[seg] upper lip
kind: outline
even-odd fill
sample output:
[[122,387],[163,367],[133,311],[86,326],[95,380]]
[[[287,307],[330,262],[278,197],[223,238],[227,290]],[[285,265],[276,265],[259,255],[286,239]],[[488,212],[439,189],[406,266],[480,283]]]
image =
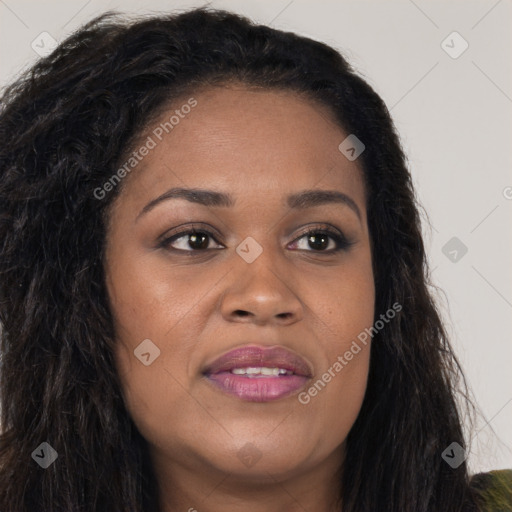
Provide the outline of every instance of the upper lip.
[[310,366],[305,359],[293,352],[281,346],[263,347],[252,345],[247,345],[242,347],[234,349],[222,355],[206,366],[203,374],[214,374],[226,371],[230,371],[235,368],[256,367],[261,367],[280,368],[292,371],[297,375],[308,377],[312,377],[312,371]]

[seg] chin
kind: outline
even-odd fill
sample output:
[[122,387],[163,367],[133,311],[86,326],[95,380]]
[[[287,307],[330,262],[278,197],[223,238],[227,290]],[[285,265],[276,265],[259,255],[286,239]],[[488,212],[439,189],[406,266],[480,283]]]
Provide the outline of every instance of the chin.
[[[296,452],[290,451],[283,451],[271,454],[267,453],[257,453],[254,447],[248,444],[239,451],[232,452],[232,456],[224,461],[224,467],[220,468],[223,472],[230,473],[232,477],[248,484],[264,484],[275,483],[278,481],[284,481],[306,470],[306,462],[304,458],[298,457]],[[252,454],[250,457],[246,454],[239,457],[239,452],[245,451]]]
[[307,470],[308,465],[312,467],[319,462],[317,458],[322,456],[311,441],[305,438],[302,446],[297,436],[291,434],[284,439],[275,438],[270,439],[266,433],[260,437],[235,435],[231,438],[232,446],[228,447],[224,445],[221,453],[216,454],[210,452],[208,456],[209,462],[221,472],[228,473],[241,480],[253,483],[267,483],[286,479]]

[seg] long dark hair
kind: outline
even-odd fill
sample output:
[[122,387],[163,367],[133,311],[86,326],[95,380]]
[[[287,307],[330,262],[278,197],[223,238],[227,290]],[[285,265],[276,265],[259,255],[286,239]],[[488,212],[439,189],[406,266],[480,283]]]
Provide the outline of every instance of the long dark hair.
[[[453,468],[440,456],[453,441],[465,447],[458,393],[468,407],[467,389],[429,288],[430,278],[421,232],[420,211],[399,139],[384,102],[334,48],[304,37],[258,25],[233,13],[202,8],[174,15],[162,15],[132,20],[109,12],[89,22],[8,87],[0,102],[0,280],[1,369],[0,506],[1,512],[82,511],[137,512],[159,510],[147,445],[126,411],[114,365],[115,335],[105,286],[103,263],[106,219],[121,184],[100,200],[93,192],[114,174],[124,155],[144,129],[172,100],[199,87],[238,81],[253,87],[290,90],[327,105],[346,133],[354,134],[367,146],[359,160],[365,181],[376,290],[376,319],[396,301],[403,306],[397,317],[373,337],[368,385],[361,411],[347,438],[345,462],[339,474],[344,512],[428,512],[473,510],[467,464]],[[46,441],[58,452],[58,462],[43,470],[30,454]]]

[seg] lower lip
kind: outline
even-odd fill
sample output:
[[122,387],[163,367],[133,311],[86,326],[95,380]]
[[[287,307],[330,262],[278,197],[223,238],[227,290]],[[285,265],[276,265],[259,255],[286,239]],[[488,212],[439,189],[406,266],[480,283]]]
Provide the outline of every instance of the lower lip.
[[292,394],[302,388],[308,380],[308,377],[296,375],[285,375],[277,377],[273,376],[255,377],[249,377],[232,374],[231,372],[222,372],[217,374],[207,375],[208,380],[225,393],[236,396],[242,400],[254,402],[266,402],[276,400]]

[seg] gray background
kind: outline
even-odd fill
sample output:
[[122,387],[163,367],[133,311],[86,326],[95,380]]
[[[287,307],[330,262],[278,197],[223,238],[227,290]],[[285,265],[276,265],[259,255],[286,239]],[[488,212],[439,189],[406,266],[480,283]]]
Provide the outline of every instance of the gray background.
[[[511,143],[512,139],[512,0],[470,1],[311,1],[295,0],[235,2],[218,0],[208,3],[213,7],[233,10],[276,28],[296,32],[326,42],[341,51],[382,97],[390,109],[406,150],[418,196],[430,219],[423,228],[435,285],[443,291],[433,289],[475,398],[482,412],[475,429],[468,458],[471,472],[512,467],[512,322],[512,215]],[[38,2],[34,1],[0,0],[0,86],[7,84],[23,69],[33,64],[40,53],[51,46],[51,38],[60,41],[85,22],[108,9],[139,13],[185,9],[206,3],[189,1],[71,0]],[[464,39],[451,35],[456,30]]]

